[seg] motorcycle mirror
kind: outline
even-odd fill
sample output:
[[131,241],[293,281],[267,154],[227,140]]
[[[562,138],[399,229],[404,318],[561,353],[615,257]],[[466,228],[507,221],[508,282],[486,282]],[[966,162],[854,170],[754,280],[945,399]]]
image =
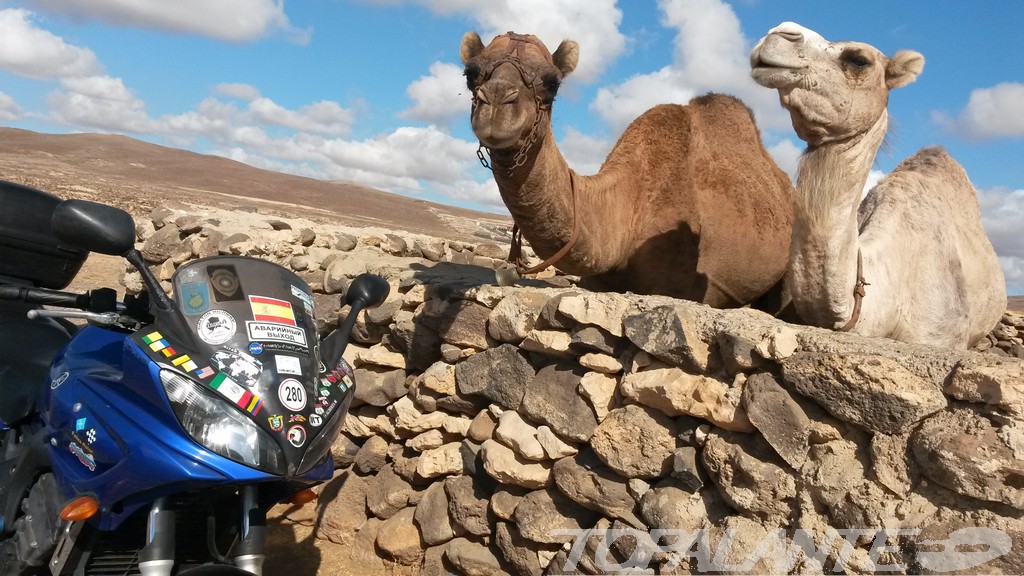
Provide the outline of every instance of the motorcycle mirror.
[[58,239],[72,247],[109,255],[123,256],[134,249],[136,233],[134,220],[127,212],[111,206],[83,200],[66,200],[57,205],[52,215],[51,224],[53,232]]
[[377,306],[384,302],[390,291],[390,286],[385,279],[377,275],[365,273],[355,278],[346,292],[345,303],[350,306],[350,310],[342,324],[322,341],[321,352],[321,359],[329,366],[334,367],[342,356],[348,344],[351,333],[359,313],[364,308]]
[[355,278],[348,288],[345,299],[345,303],[354,308],[364,308],[377,306],[384,302],[390,291],[390,286],[388,282],[380,276],[368,273],[364,273]]

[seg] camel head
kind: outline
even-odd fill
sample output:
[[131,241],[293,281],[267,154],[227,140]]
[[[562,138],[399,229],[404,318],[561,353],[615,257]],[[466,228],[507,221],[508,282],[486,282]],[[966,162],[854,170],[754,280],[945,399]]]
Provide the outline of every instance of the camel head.
[[460,51],[468,86],[473,95],[472,128],[482,145],[492,150],[520,148],[537,137],[536,132],[544,116],[548,114],[562,79],[574,70],[578,60],[579,45],[571,40],[563,41],[553,55],[537,37],[509,32],[495,38],[485,48],[477,32],[468,32],[463,37]]
[[792,22],[785,22],[772,29],[755,46],[751,55],[752,78],[760,85],[778,90],[782,105],[790,112],[793,126],[799,137],[813,147],[823,143],[848,139],[869,130],[885,112],[890,90],[913,82],[923,69],[924,57],[915,51],[899,51],[890,59],[873,46],[858,42],[830,42],[815,32]]

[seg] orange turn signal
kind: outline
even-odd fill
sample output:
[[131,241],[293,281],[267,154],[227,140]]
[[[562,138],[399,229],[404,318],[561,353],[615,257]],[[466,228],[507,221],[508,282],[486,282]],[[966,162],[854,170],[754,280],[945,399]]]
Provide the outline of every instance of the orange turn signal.
[[318,497],[317,493],[311,489],[306,489],[292,495],[289,499],[290,502],[295,505],[300,506],[304,505],[317,499]]
[[85,520],[95,515],[99,509],[99,503],[93,496],[81,496],[71,501],[65,505],[60,514],[60,519],[71,521],[76,521]]

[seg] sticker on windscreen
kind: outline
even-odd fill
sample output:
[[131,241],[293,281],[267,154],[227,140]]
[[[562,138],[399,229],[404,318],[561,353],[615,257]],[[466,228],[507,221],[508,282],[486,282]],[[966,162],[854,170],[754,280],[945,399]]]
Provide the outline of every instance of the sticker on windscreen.
[[305,388],[300,382],[291,378],[289,378],[282,381],[279,388],[279,400],[284,407],[292,411],[297,412],[304,409],[307,401]]
[[221,310],[210,310],[201,316],[196,328],[198,334],[201,340],[211,345],[217,345],[225,343],[233,337],[236,331],[236,323],[234,317],[225,311]]
[[262,362],[239,350],[230,348],[224,348],[215,352],[212,359],[218,370],[230,376],[241,384],[251,389],[256,387],[263,369]]
[[302,375],[301,362],[299,358],[293,356],[281,355],[275,355],[275,362],[278,375],[295,375],[300,376]]

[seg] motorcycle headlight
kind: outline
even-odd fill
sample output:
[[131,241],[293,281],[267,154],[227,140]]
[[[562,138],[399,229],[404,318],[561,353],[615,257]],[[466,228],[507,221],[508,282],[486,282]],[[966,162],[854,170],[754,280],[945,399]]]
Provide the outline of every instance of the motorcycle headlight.
[[229,459],[272,474],[284,474],[286,469],[284,454],[272,437],[253,422],[241,414],[225,401],[207,392],[198,384],[185,376],[169,370],[161,370],[159,376],[175,415],[185,431],[198,443],[208,449]]

